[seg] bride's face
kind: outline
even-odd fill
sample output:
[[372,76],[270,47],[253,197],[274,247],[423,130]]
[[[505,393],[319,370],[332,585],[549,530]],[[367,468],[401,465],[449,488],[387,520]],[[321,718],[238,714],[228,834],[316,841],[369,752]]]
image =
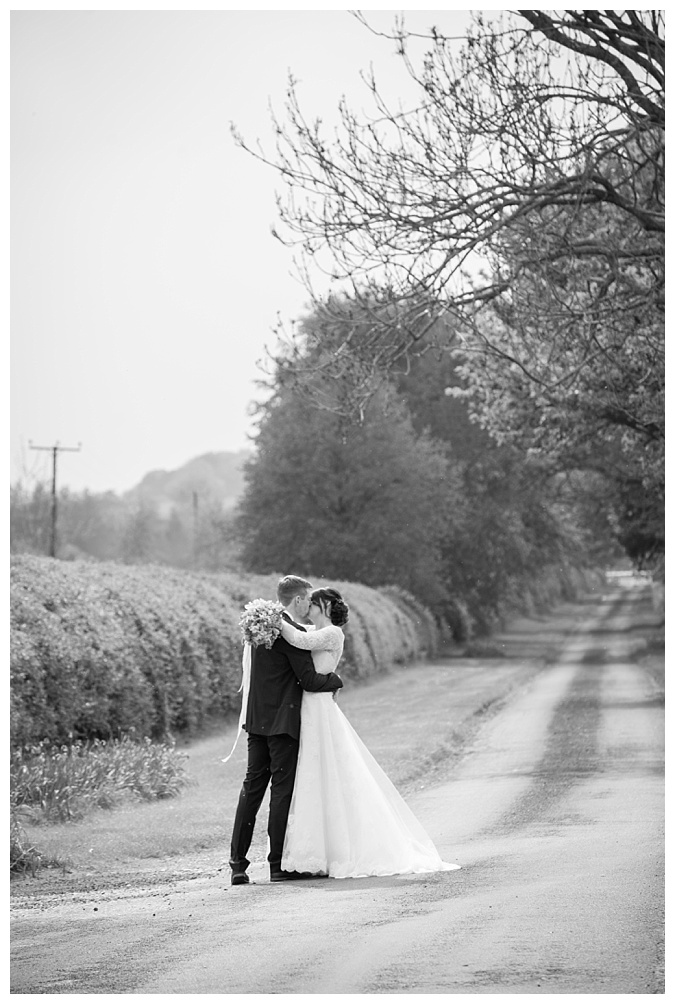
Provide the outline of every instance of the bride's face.
[[319,604],[313,601],[310,601],[310,604],[308,616],[311,622],[315,625],[320,621],[323,615],[323,611]]

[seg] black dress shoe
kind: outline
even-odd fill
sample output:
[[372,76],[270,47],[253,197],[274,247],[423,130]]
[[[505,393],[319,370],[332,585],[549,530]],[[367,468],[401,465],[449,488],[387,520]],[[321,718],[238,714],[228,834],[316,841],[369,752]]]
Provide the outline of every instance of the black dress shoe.
[[246,872],[233,872],[231,878],[231,885],[237,885],[248,884],[250,881],[249,877]]
[[286,871],[280,870],[270,872],[270,882],[295,881],[306,879],[310,879],[316,877],[312,873],[308,872]]

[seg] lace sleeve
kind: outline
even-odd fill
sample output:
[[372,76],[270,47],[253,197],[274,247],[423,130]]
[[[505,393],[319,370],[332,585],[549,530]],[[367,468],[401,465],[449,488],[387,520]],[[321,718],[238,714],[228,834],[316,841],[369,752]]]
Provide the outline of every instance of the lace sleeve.
[[337,650],[339,646],[339,629],[329,626],[313,631],[301,632],[284,620],[282,631],[284,638],[295,647],[307,650]]

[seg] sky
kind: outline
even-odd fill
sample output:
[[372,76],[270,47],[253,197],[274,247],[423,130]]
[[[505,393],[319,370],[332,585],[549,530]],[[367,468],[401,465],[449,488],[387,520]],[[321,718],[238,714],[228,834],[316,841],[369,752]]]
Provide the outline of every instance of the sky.
[[[309,296],[294,272],[292,252],[271,236],[276,217],[275,193],[284,191],[279,175],[236,146],[229,129],[233,122],[248,141],[272,148],[270,105],[282,116],[289,70],[298,81],[301,108],[330,124],[343,94],[355,110],[367,107],[367,94],[358,74],[372,65],[384,93],[405,102],[408,80],[393,43],[368,31],[347,11],[83,11],[13,10],[11,16],[11,374],[10,478],[29,484],[51,477],[51,452],[30,447],[58,445],[81,449],[58,454],[58,484],[75,490],[126,492],[150,470],[173,470],[199,454],[252,448],[252,402],[261,399],[259,362],[274,345],[277,318],[289,322],[305,313]],[[385,32],[402,13],[408,27],[421,32],[434,23],[448,34],[462,35],[470,21],[470,11],[367,11],[371,26]]]

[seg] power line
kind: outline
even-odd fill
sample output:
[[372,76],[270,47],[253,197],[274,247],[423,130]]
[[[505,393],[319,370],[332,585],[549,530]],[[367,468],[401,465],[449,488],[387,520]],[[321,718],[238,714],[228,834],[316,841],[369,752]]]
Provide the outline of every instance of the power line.
[[51,523],[50,556],[56,558],[57,526],[57,456],[59,451],[78,452],[81,448],[81,443],[76,447],[69,447],[61,446],[57,443],[52,446],[35,446],[29,439],[29,447],[32,449],[52,452],[52,500]]

